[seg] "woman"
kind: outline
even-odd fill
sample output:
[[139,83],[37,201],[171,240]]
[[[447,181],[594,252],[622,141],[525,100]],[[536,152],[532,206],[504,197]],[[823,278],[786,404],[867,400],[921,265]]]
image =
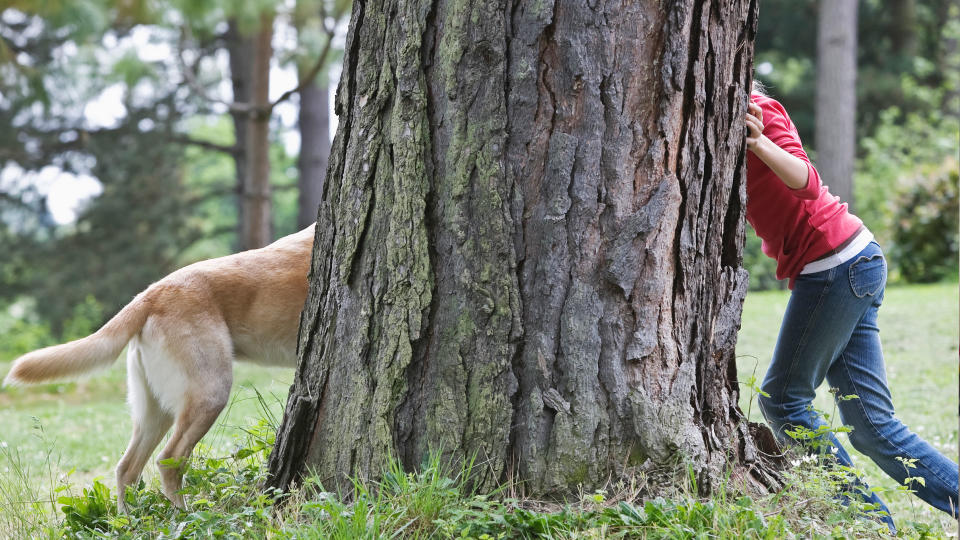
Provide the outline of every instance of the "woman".
[[[895,416],[887,384],[877,321],[886,279],[886,264],[881,250],[871,234],[837,197],[831,195],[803,150],[795,127],[781,104],[754,88],[747,116],[747,218],[762,241],[763,252],[777,261],[777,279],[789,278],[791,293],[771,363],[763,382],[759,405],[766,419],[782,443],[791,439],[785,432],[799,425],[813,431],[826,422],[812,407],[815,390],[825,379],[842,396],[857,395],[855,399],[837,400],[842,422],[854,428],[848,437],[855,448],[876,462],[884,472],[902,484],[906,477],[924,477],[924,484],[914,482],[910,486],[926,503],[957,517],[958,466],[902,424]],[[831,432],[828,440],[841,465],[853,466],[850,457]],[[907,469],[898,457],[915,460],[916,469]],[[874,493],[864,499],[888,510]],[[884,518],[892,529],[892,518]]]

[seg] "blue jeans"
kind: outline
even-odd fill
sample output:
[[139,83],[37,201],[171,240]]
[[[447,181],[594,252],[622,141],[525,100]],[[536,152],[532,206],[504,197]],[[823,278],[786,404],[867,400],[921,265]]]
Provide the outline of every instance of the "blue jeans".
[[[759,403],[764,416],[781,442],[790,442],[785,430],[798,425],[814,431],[825,423],[820,414],[811,408],[815,390],[825,378],[831,387],[838,389],[836,397],[856,395],[858,399],[836,400],[842,423],[853,428],[848,437],[854,448],[871,458],[887,474],[902,485],[906,477],[923,477],[925,484],[911,483],[916,495],[934,507],[957,516],[958,466],[896,419],[887,383],[877,320],[886,281],[886,263],[879,245],[874,241],[852,259],[834,268],[798,277],[790,297],[772,360],[761,387],[770,397],[760,396]],[[828,437],[838,460],[842,465],[853,466],[850,457],[831,432]],[[897,457],[915,459],[916,468],[907,469]],[[888,510],[874,493],[863,498]]]

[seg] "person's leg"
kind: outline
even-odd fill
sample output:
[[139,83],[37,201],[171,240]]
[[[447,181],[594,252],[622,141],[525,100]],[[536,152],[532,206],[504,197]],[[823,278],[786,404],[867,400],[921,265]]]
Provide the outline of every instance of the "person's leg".
[[[859,398],[837,401],[843,424],[853,427],[848,437],[855,448],[872,459],[887,474],[902,484],[907,477],[922,477],[923,481],[911,482],[909,487],[922,499],[936,508],[957,517],[958,465],[911,431],[896,417],[885,375],[885,369],[877,320],[878,309],[883,298],[880,294],[857,326],[847,346],[828,371],[827,380],[832,387],[839,388],[838,396],[855,395]],[[910,460],[914,467],[908,467],[901,459]],[[853,276],[859,271],[856,266],[849,270]]]
[[[777,438],[782,444],[795,442],[786,432],[797,427],[815,430],[824,424],[823,417],[811,408],[817,387],[822,383],[832,362],[843,350],[866,307],[850,300],[843,290],[846,286],[845,265],[822,272],[801,276],[797,279],[788,303],[772,359],[760,388],[768,395],[760,395],[758,399],[761,410]],[[831,434],[831,440],[838,449],[836,453],[842,452],[842,447]]]
[[[823,417],[811,408],[816,389],[823,381],[830,366],[845,348],[858,322],[873,302],[871,297],[859,297],[851,293],[847,270],[850,262],[829,270],[800,276],[796,279],[779,334],[772,361],[761,387],[768,396],[761,395],[758,399],[761,410],[779,440],[785,444],[795,443],[786,432],[799,426],[814,431],[825,424]],[[841,465],[852,466],[852,460],[831,431],[818,441],[826,447],[820,450],[833,452]],[[874,493],[864,490],[863,498],[889,514],[888,509]],[[892,521],[888,516],[884,519],[892,529]]]

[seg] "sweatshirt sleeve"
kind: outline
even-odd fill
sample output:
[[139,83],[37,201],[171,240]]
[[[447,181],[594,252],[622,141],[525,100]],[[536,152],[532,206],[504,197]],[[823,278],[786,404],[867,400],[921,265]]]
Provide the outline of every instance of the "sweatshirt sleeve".
[[763,133],[775,144],[794,156],[800,158],[807,166],[808,173],[807,184],[803,189],[791,189],[792,194],[801,199],[811,200],[818,198],[822,186],[822,182],[816,169],[811,163],[802,146],[798,132],[782,105],[774,99],[763,99],[758,103],[761,107],[763,113],[764,129]]

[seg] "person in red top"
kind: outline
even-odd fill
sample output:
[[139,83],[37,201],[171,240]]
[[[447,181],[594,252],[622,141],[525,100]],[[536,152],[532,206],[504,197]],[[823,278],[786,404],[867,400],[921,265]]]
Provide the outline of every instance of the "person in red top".
[[[877,463],[884,472],[903,484],[907,477],[924,477],[923,483],[913,482],[909,487],[924,501],[957,518],[959,466],[897,420],[887,384],[877,321],[887,276],[884,254],[862,221],[849,212],[848,205],[831,194],[804,151],[798,133],[782,105],[754,87],[747,116],[747,219],[761,239],[763,252],[777,261],[777,279],[788,279],[791,293],[771,362],[761,387],[763,393],[758,399],[761,411],[780,442],[789,443],[803,429],[815,431],[826,423],[812,405],[816,389],[825,379],[837,392],[837,405],[843,423],[853,428],[848,437],[854,447]],[[832,433],[818,439],[844,465],[853,467],[850,456]],[[894,523],[882,501],[860,482],[851,486],[865,500],[886,513],[884,520],[893,531]],[[907,469],[900,458],[915,460],[916,469]]]
[[864,227],[862,221],[847,211],[849,206],[830,193],[804,152],[796,129],[781,104],[772,98],[757,94],[751,99],[751,108],[758,116],[749,116],[757,120],[764,117],[762,111],[767,111],[762,128],[762,137],[748,143],[748,196],[747,219],[761,238],[763,252],[777,261],[777,279],[789,278],[791,290],[796,277],[812,262],[847,247],[846,242],[851,242],[848,251],[855,255],[872,240],[872,236]]

